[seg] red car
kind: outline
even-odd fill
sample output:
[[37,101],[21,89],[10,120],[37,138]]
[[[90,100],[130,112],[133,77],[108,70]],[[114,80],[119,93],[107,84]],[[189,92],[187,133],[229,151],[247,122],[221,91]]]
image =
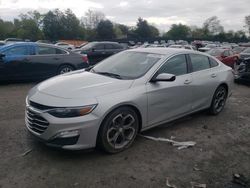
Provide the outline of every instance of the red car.
[[236,62],[238,61],[239,57],[235,54],[234,54],[232,50],[228,49],[215,48],[210,50],[207,53],[215,57],[228,66],[231,66],[229,67],[234,68]]

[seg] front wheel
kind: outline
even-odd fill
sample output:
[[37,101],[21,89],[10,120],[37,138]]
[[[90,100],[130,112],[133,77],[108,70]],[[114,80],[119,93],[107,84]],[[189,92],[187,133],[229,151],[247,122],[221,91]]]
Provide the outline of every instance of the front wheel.
[[99,130],[97,144],[105,151],[109,153],[117,153],[122,151],[129,147],[133,142],[134,141],[138,131],[139,126],[139,122],[138,117],[136,113],[132,108],[126,107],[120,107],[112,112],[106,117]]
[[219,114],[224,108],[226,102],[227,96],[227,91],[225,87],[226,86],[219,86],[216,90],[214,94],[213,99],[211,105],[209,109],[210,114],[215,115]]

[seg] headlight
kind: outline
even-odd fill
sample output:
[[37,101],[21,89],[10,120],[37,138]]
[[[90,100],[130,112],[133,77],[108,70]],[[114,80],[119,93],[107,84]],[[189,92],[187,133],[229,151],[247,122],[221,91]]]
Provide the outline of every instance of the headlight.
[[92,112],[97,105],[88,105],[90,106],[78,107],[61,108],[57,108],[50,110],[47,111],[47,112],[52,115],[59,118],[67,118],[83,116],[88,114]]

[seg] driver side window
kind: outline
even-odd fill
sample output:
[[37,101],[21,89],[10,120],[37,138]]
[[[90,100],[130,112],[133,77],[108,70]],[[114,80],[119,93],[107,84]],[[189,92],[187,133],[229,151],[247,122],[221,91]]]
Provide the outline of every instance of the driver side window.
[[183,55],[178,55],[170,59],[162,66],[158,72],[158,74],[165,73],[172,74],[176,76],[187,74],[187,64],[186,57],[183,53]]

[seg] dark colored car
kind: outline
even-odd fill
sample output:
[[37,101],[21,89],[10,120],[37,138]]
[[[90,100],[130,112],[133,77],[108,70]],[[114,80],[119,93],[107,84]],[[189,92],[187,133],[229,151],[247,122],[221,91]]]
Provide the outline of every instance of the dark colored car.
[[93,65],[112,55],[124,50],[123,46],[116,42],[91,42],[87,44],[80,49],[75,50],[73,51],[82,54],[87,54],[89,61],[90,64]]
[[219,48],[216,48],[209,50],[207,53],[215,57],[228,66],[229,66],[234,69],[235,63],[237,63],[238,59],[238,56],[233,53],[232,50],[228,49]]
[[5,81],[12,80],[41,79],[48,78],[58,74],[62,74],[74,70],[85,68],[89,66],[86,58],[87,56],[83,56],[55,46],[53,45],[25,42],[21,43],[17,43],[4,46],[0,48],[0,81],[7,80]]
[[240,64],[235,71],[235,82],[238,83],[248,84],[249,86],[250,82],[250,58],[245,58],[247,59],[241,60]]
[[240,59],[244,60],[245,59],[250,58],[250,47],[247,48],[243,51],[240,53]]

